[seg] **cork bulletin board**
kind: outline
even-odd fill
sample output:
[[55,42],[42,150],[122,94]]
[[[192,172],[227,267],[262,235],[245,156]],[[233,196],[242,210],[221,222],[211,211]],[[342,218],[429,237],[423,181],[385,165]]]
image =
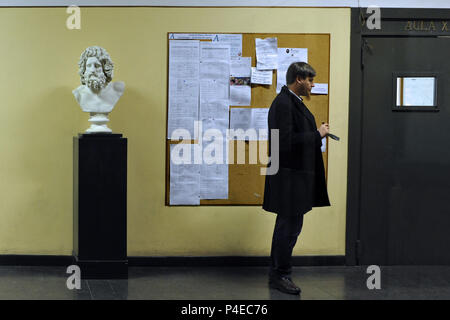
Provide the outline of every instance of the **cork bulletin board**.
[[[200,205],[262,205],[264,190],[265,175],[260,175],[260,169],[267,166],[262,164],[249,164],[249,151],[252,141],[230,141],[230,151],[233,147],[234,161],[230,160],[228,176],[229,189],[228,199],[206,200],[200,200]],[[252,67],[256,66],[255,38],[278,38],[278,48],[308,48],[308,62],[316,71],[315,83],[326,83],[330,89],[330,34],[296,34],[274,33],[242,33],[242,57],[251,57]],[[269,108],[277,94],[276,89],[277,71],[273,70],[272,85],[251,84],[251,105],[246,107],[241,106],[237,108]],[[329,116],[329,94],[317,95],[312,93],[310,100],[304,99],[305,104],[314,115],[318,128],[322,122],[328,122]],[[166,140],[166,205],[169,205],[170,193],[170,145],[180,141]],[[246,155],[245,164],[237,164],[236,158],[238,143],[244,144]],[[267,152],[267,141],[260,141],[256,144],[258,147],[257,152]],[[326,152],[322,153],[325,166],[325,172],[327,177],[328,144]],[[167,47],[170,45],[168,40]]]

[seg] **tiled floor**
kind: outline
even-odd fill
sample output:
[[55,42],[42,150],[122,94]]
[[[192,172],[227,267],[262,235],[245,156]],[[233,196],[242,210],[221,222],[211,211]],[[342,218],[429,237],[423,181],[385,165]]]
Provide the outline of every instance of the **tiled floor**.
[[300,296],[287,295],[268,288],[267,281],[267,267],[209,267],[205,268],[195,267],[190,268],[172,267],[129,267],[129,280],[82,280],[80,290],[69,290],[66,285],[67,276],[65,267],[20,267],[0,266],[0,299],[68,299],[126,299],[175,300],[182,299],[197,300],[232,299],[241,300],[278,299],[329,300],[382,299],[450,299],[450,266],[403,266],[381,267],[381,290],[368,290],[366,283],[369,276],[366,272],[366,267],[295,267],[292,274],[293,281],[303,289]]

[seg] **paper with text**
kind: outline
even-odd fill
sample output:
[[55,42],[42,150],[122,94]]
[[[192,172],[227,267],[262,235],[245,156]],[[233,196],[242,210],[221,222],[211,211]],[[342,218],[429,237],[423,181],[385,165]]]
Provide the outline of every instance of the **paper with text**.
[[256,51],[256,56],[257,66],[256,66],[258,70],[270,70],[277,69],[278,65],[278,57],[277,42],[277,38],[269,38],[263,39],[257,38],[255,39]]
[[278,60],[277,79],[277,83],[276,92],[279,93],[284,85],[286,85],[286,74],[287,70],[292,63],[297,62],[308,62],[308,48],[278,48]]
[[194,137],[194,121],[198,120],[199,80],[199,48],[200,42],[196,40],[171,40],[169,43],[169,70],[168,119],[168,127],[167,138],[170,139],[174,130],[182,128],[186,130]]

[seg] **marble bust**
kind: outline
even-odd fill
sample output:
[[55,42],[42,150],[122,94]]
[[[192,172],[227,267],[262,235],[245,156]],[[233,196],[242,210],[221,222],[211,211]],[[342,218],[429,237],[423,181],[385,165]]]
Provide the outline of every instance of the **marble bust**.
[[124,92],[125,84],[122,82],[111,82],[113,75],[113,63],[109,55],[104,48],[97,46],[90,46],[81,55],[79,62],[79,73],[82,85],[72,91],[82,110],[90,113],[90,117],[91,127],[85,131],[89,133],[96,132],[113,132],[107,127],[108,117],[108,113],[112,111],[115,105]]

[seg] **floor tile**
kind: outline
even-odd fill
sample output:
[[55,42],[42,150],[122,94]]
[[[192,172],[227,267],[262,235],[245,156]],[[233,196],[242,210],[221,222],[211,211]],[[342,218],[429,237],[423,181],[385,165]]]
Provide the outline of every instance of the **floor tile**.
[[348,267],[344,266],[331,267],[293,267],[292,280],[303,289],[301,295],[288,295],[268,287],[267,267],[129,267],[129,279],[91,280],[81,280],[81,290],[68,290],[66,283],[69,276],[64,267],[28,267],[0,266],[0,299],[61,300],[123,300],[127,299],[134,300],[216,300],[383,300],[450,299],[450,266],[380,266],[381,290],[367,288],[367,280],[370,275],[366,272],[367,266]]

